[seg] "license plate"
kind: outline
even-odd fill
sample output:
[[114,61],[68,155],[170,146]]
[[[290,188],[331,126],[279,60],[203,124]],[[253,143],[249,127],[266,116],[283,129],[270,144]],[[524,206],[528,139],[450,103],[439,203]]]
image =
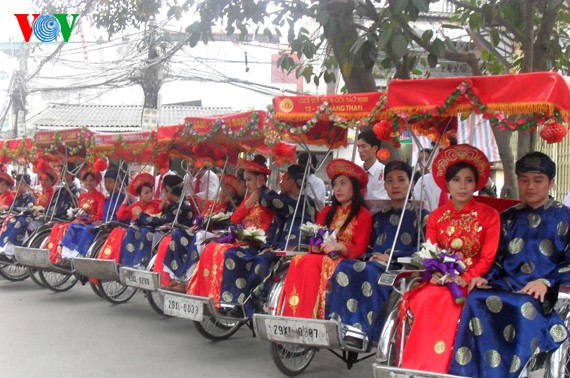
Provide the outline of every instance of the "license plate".
[[328,347],[329,345],[329,338],[327,333],[325,324],[304,321],[301,319],[297,320],[279,319],[266,319],[265,323],[268,339],[272,341],[287,342],[289,343]]
[[158,275],[155,273],[146,271],[126,269],[123,269],[122,272],[124,275],[124,283],[129,286],[135,287],[140,289],[154,291],[158,289]]
[[396,281],[397,275],[398,274],[388,273],[382,273],[379,279],[378,283],[379,285],[388,286],[393,286],[394,282]]
[[165,294],[164,299],[164,307],[163,309],[165,314],[176,317],[183,318],[195,321],[203,321],[203,302],[188,298],[174,295]]

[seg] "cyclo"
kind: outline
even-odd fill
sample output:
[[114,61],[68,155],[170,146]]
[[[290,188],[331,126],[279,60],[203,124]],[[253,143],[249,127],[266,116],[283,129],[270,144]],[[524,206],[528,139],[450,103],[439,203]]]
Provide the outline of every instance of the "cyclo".
[[[255,314],[253,318],[255,330],[262,340],[270,341],[270,350],[273,361],[281,372],[290,376],[298,375],[306,369],[319,349],[327,349],[346,363],[349,369],[356,363],[374,356],[372,350],[376,344],[376,340],[368,340],[365,334],[356,329],[348,327],[336,319],[325,320],[282,316],[283,302],[282,294],[286,270],[277,284],[272,287],[268,295],[267,309],[271,310],[264,314]],[[382,92],[361,94],[318,96],[276,97],[273,101],[274,112],[273,117],[274,132],[282,133],[283,137],[306,146],[306,143],[326,145],[332,148],[346,144],[347,127],[358,129],[362,126],[377,122],[382,115],[386,97]],[[346,336],[357,335],[363,340],[362,344],[356,345],[346,342]],[[337,139],[331,136],[335,134],[342,137]]]
[[181,263],[190,270],[199,257],[199,252],[202,248],[201,243],[204,238],[214,236],[210,231],[217,226],[211,219],[215,214],[216,206],[207,207],[210,202],[215,203],[221,190],[221,185],[214,199],[209,197],[209,189],[207,197],[209,202],[202,204],[191,181],[193,177],[197,178],[207,175],[206,183],[209,188],[210,173],[209,166],[219,166],[225,172],[229,161],[236,161],[238,151],[246,148],[244,143],[254,140],[248,133],[247,127],[243,130],[233,129],[235,133],[232,139],[227,136],[229,129],[224,129],[226,123],[244,122],[246,118],[251,125],[257,124],[259,118],[263,119],[263,112],[249,112],[217,117],[187,117],[184,125],[160,127],[157,131],[157,148],[172,157],[181,158],[187,165],[182,196],[188,198],[193,209],[195,219],[200,219],[205,206],[212,212],[203,215],[208,219],[202,227],[205,231],[199,231],[197,227],[190,228],[181,224],[175,219],[160,242],[154,247],[153,256],[145,271],[124,267],[120,268],[121,283],[143,290],[152,309],[163,316],[164,295],[161,289],[169,284],[184,285],[184,272],[179,276],[174,272],[182,269],[165,269],[164,259],[167,254],[173,253],[172,249],[184,250]]
[[[230,337],[244,324],[250,324],[250,317],[246,306],[255,301],[254,311],[260,311],[266,286],[272,284],[272,279],[279,281],[278,274],[281,270],[279,262],[273,265],[273,252],[268,252],[267,256],[271,266],[270,273],[260,277],[257,273],[262,274],[262,268],[258,269],[258,265],[253,267],[248,263],[249,269],[255,272],[261,283],[249,291],[244,291],[236,301],[202,296],[179,294],[164,290],[159,290],[159,294],[164,296],[164,314],[193,320],[199,332],[205,337],[212,340],[221,340]],[[231,150],[250,152],[263,145],[262,131],[264,126],[263,120],[265,113],[257,111],[250,114],[241,114],[224,116],[217,119],[210,119],[204,129],[195,127],[200,124],[192,119],[187,119],[187,124],[193,132],[202,136],[209,135],[210,142],[216,142],[216,145],[227,145],[231,156]],[[290,161],[295,160],[294,146],[280,146],[291,153]],[[244,281],[238,286],[244,288],[248,283]],[[268,153],[267,149],[263,148],[259,151]],[[190,281],[198,274],[196,270]],[[207,249],[215,244],[207,244]],[[237,258],[241,253],[238,247]],[[201,259],[197,269],[200,269]],[[230,157],[228,161],[235,160]],[[229,298],[225,294],[223,298]],[[233,267],[232,263],[227,264]]]
[[[0,158],[3,164],[15,165],[20,173],[24,172],[26,168],[32,159],[32,139],[28,138],[22,139],[15,139],[0,141],[2,147],[0,151]],[[16,223],[16,217],[21,216],[25,217],[26,213],[31,211],[31,207],[35,204],[35,197],[29,197],[28,194],[20,194],[21,180],[15,188],[15,197],[8,210],[3,212],[2,217],[2,227],[0,234],[5,230],[9,222]],[[10,281],[20,281],[24,280],[30,276],[30,269],[20,264],[15,260],[5,261],[0,262],[0,276]],[[3,237],[1,249],[5,256],[13,256],[13,251],[9,250],[15,242],[21,245],[25,245],[34,231],[39,224],[38,220],[32,227],[32,222],[27,222],[28,226],[25,233],[16,236],[16,240],[10,241],[8,236]],[[39,276],[32,275],[33,280],[40,285]]]
[[[548,143],[559,142],[567,133],[559,133],[561,117],[568,114],[568,87],[558,75],[550,73],[514,75],[404,81],[393,81],[388,87],[388,111],[391,112],[393,132],[397,134],[402,130],[410,129],[419,134],[436,134],[441,136],[449,127],[449,120],[472,111],[482,114],[484,119],[489,119],[490,124],[500,129],[521,130],[541,128],[540,134]],[[414,285],[413,281],[420,279],[414,271],[388,271],[379,279],[379,284],[394,287],[394,291],[400,295],[392,309],[387,313],[378,348],[374,371],[375,377],[403,376],[408,377],[456,377],[453,375],[402,368],[402,359],[409,331],[414,321],[413,314],[402,305],[402,295]],[[569,342],[567,338],[559,348],[546,353],[530,344],[532,357],[522,365],[515,360],[501,362],[501,357],[493,358],[491,354],[485,354],[487,366],[493,368],[505,363],[511,367],[511,374],[521,376],[537,374],[550,377],[569,377]],[[566,326],[570,326],[570,298],[567,284],[561,284],[557,302],[552,308],[558,312]],[[513,201],[498,199],[487,199],[480,197],[478,201],[485,201],[501,212],[513,205]],[[522,330],[517,330],[516,336],[506,327],[501,333],[507,342],[516,341]],[[486,333],[477,322],[470,321],[471,332],[482,339]],[[460,365],[470,363],[471,353],[468,358],[460,358],[458,349],[452,356]],[[433,125],[442,120],[442,128],[435,130]],[[500,313],[500,309],[490,306],[488,311]],[[532,82],[534,91],[525,90]],[[517,296],[526,296],[526,294],[513,294]],[[483,127],[478,123],[475,128]]]
[[[45,170],[42,175],[47,174],[54,183],[61,183],[41,192],[41,197],[43,202],[38,210],[43,211],[42,217],[31,223],[31,216],[37,211],[34,208],[32,214],[29,209],[24,222],[37,226],[34,231],[22,246],[15,246],[15,258],[18,263],[29,268],[32,277],[36,283],[53,291],[59,292],[68,290],[77,283],[78,277],[74,276],[69,267],[61,265],[61,261],[55,253],[51,254],[45,247],[52,228],[56,225],[67,221],[68,210],[76,207],[78,195],[65,181],[66,173],[76,174],[79,169],[70,162],[82,160],[87,152],[85,142],[89,140],[92,133],[84,128],[79,129],[71,129],[64,132],[40,131],[36,133],[34,146],[38,148],[37,152],[36,169]],[[53,165],[61,165],[60,171],[55,170]]]
[[[110,236],[116,230],[122,231],[128,228],[128,224],[113,219],[122,202],[122,198],[120,194],[127,186],[128,170],[124,167],[128,163],[138,163],[143,165],[143,171],[157,154],[156,145],[156,133],[148,131],[117,134],[98,134],[93,135],[97,155],[106,157],[111,161],[117,162],[119,187],[116,191],[118,198],[110,203],[112,207],[101,225],[96,226],[96,235],[86,255],[82,256],[77,256],[72,259],[76,273],[89,278],[89,282],[95,293],[113,304],[120,304],[129,301],[136,293],[137,289],[124,284],[119,268],[120,257],[118,253],[113,256],[104,256],[102,249]],[[158,231],[153,237],[153,245],[156,245],[163,235]]]

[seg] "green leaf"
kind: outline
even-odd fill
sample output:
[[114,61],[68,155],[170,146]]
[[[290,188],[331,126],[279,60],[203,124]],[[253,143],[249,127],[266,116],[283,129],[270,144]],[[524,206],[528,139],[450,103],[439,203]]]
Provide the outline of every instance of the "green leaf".
[[426,30],[422,35],[422,40],[426,42],[432,41],[430,40],[432,39],[434,32],[433,34],[433,30]]
[[344,63],[342,68],[343,74],[345,77],[349,77],[351,75],[352,69],[352,64],[347,62],[348,63]]
[[492,43],[494,46],[498,46],[500,42],[500,36],[498,31],[496,30],[491,30],[490,33]]
[[392,53],[396,58],[400,58],[404,56],[407,52],[408,42],[405,36],[401,34],[399,34],[393,37],[390,45]]
[[385,48],[390,40],[392,36],[392,34],[393,28],[390,26],[382,31],[380,34],[380,37],[377,43],[377,47],[381,50]]
[[323,76],[325,83],[332,83],[336,81],[336,77],[335,77],[334,73],[328,72],[330,71],[325,71],[323,75]]
[[441,39],[437,38],[436,38],[432,44],[432,53],[436,55],[439,58],[443,57],[443,56],[445,53],[445,45],[443,41]]
[[469,19],[469,24],[471,29],[473,30],[477,30],[481,27],[482,23],[482,19],[481,14],[477,13],[473,13]]
[[316,84],[314,85],[318,87],[320,82],[320,81],[319,77],[315,75],[313,78],[313,83]]
[[429,54],[428,55],[428,63],[430,68],[434,68],[436,67],[438,62],[438,58],[435,54],[431,53]]
[[401,14],[408,5],[409,4],[409,0],[397,0],[393,6],[391,4],[390,7],[392,15],[397,15]]

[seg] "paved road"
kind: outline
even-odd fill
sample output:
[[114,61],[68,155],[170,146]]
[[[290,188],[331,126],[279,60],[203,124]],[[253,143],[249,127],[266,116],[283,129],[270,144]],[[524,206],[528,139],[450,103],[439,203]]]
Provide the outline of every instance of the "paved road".
[[[191,322],[180,319],[162,317],[153,312],[142,294],[138,293],[129,303],[114,306],[95,296],[89,287],[79,285],[64,293],[54,293],[40,288],[28,280],[17,283],[0,280],[0,377],[82,377],[232,377],[282,377],[271,360],[267,343],[253,338],[249,329],[244,328],[230,339],[216,343],[210,342],[198,334]],[[372,377],[372,359],[364,361],[347,370],[346,365],[327,351],[320,351],[302,377]]]

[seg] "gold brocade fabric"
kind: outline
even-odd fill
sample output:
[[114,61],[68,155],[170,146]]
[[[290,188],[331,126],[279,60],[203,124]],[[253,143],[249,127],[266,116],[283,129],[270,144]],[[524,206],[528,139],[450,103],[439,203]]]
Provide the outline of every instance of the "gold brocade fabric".
[[273,215],[274,215],[272,211],[262,206],[258,203],[250,208],[248,215],[244,218],[243,223],[245,227],[255,227],[267,231],[273,219]]

